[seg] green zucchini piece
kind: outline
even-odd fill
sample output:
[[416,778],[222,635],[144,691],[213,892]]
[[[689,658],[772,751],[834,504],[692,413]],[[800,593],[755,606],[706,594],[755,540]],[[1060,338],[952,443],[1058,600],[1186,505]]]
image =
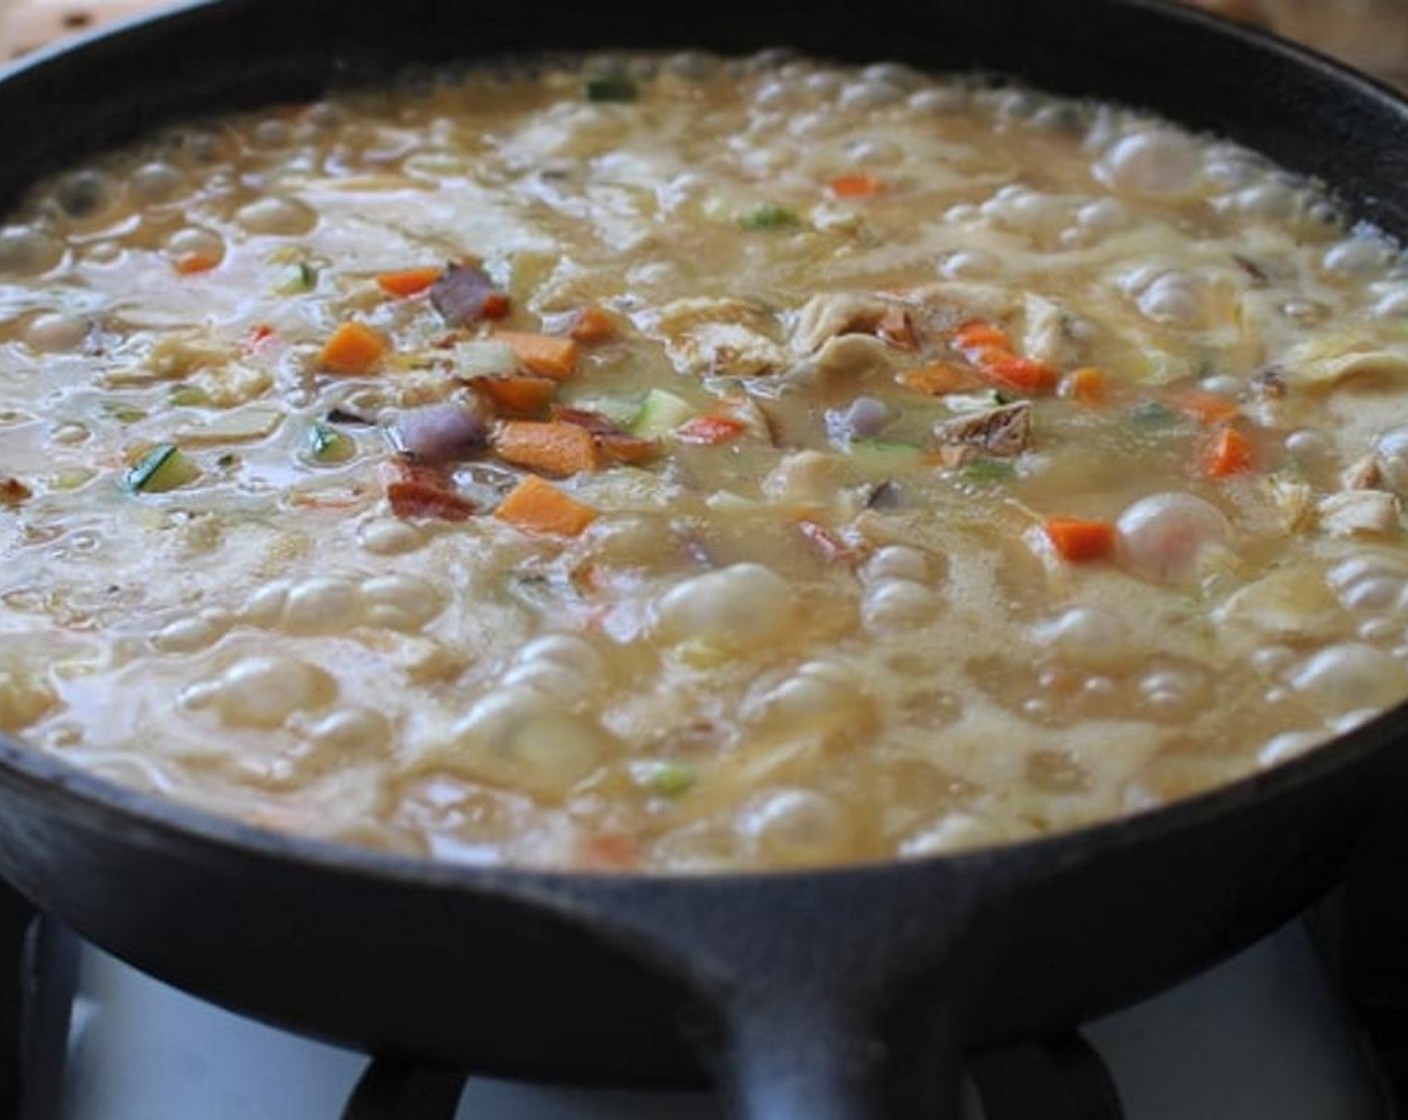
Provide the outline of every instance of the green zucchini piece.
[[180,450],[175,444],[165,443],[158,445],[145,455],[138,464],[128,471],[125,479],[127,488],[134,493],[162,493],[177,489],[195,480],[199,475],[199,470]]
[[651,389],[646,395],[630,428],[632,434],[645,439],[660,439],[695,415],[695,409],[681,397],[662,389]]

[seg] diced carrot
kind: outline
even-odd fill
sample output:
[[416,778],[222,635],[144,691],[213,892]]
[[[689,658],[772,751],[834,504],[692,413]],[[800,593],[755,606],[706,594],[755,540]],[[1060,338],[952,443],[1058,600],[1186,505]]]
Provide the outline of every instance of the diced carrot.
[[537,476],[527,476],[502,501],[495,514],[497,518],[525,530],[568,536],[577,536],[598,516],[597,511],[575,500]]
[[1055,517],[1046,520],[1043,526],[1045,533],[1059,556],[1068,562],[1084,562],[1102,558],[1112,551],[1115,541],[1115,526],[1108,521]]
[[429,289],[444,271],[439,267],[419,267],[377,274],[376,282],[381,289],[390,295],[401,298],[411,297]]
[[597,469],[600,465],[600,456],[592,433],[584,428],[567,422],[512,420],[499,424],[494,441],[495,452],[505,461],[550,475],[565,476]]
[[388,349],[388,344],[380,333],[363,323],[356,321],[350,321],[340,325],[324,345],[320,355],[320,365],[331,372],[343,374],[360,374],[368,372],[381,361]]
[[717,446],[735,439],[747,430],[747,424],[737,418],[709,414],[693,418],[675,429],[674,433],[677,438],[686,443],[710,446]]
[[183,253],[176,258],[174,264],[176,271],[182,275],[191,275],[205,272],[215,269],[221,262],[221,257],[212,254],[192,251]]
[[511,308],[510,298],[502,292],[494,291],[484,295],[481,311],[482,317],[490,319],[500,319],[507,316]]
[[896,381],[908,389],[933,396],[942,396],[946,394],[971,391],[979,387],[981,383],[968,371],[948,363],[937,362],[926,366],[904,371],[896,375]]
[[575,369],[579,351],[578,343],[573,340],[526,332],[498,331],[491,337],[508,345],[514,350],[522,364],[533,372],[559,381],[570,377]]
[[551,401],[557,390],[557,383],[548,377],[521,376],[490,377],[484,376],[472,378],[469,384],[489,398],[498,409],[506,413],[529,416],[541,413]]
[[614,319],[602,308],[595,306],[589,306],[582,309],[573,321],[569,334],[572,339],[581,342],[599,342],[611,339],[617,334],[617,325]]
[[623,431],[609,418],[597,412],[554,404],[550,412],[551,420],[580,427],[591,434],[598,449],[607,460],[626,463],[642,463],[657,458],[663,448],[658,440],[640,438]]
[[1173,402],[1179,411],[1205,425],[1225,423],[1233,419],[1240,414],[1240,407],[1237,402],[1216,394],[1194,390],[1177,395]]
[[274,336],[275,331],[268,323],[261,323],[252,329],[248,338],[246,345],[248,349],[255,349]]
[[1205,472],[1209,477],[1221,478],[1247,471],[1252,467],[1256,449],[1250,438],[1230,424],[1218,432],[1209,450],[1205,463]]
[[829,185],[831,192],[839,197],[870,197],[879,193],[883,185],[879,179],[863,174],[848,174],[833,179]]
[[1109,395],[1106,376],[1101,369],[1090,367],[1085,367],[1076,370],[1069,375],[1065,384],[1065,394],[1079,403],[1088,407],[1098,407],[1106,403]]
[[1012,353],[1012,346],[1009,336],[1003,330],[992,323],[982,320],[972,320],[961,325],[953,332],[953,340],[956,347],[965,353],[990,349]]
[[980,366],[980,370],[987,378],[1012,391],[1024,394],[1032,394],[1048,392],[1055,388],[1059,375],[1055,368],[1041,361],[1009,354],[984,361]]
[[615,462],[634,464],[652,461],[660,455],[662,448],[659,440],[645,439],[623,433],[610,432],[596,435],[597,446],[606,458]]

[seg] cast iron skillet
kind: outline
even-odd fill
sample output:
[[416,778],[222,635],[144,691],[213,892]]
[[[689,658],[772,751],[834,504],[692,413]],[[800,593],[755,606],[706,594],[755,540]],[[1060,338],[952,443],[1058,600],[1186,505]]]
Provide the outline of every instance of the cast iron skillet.
[[[571,875],[457,868],[277,836],[114,787],[8,741],[0,741],[0,872],[41,905],[130,962],[209,999],[282,1025],[386,1053],[407,1053],[503,1075],[670,1084],[712,1068],[737,1116],[821,1120],[952,1115],[958,1052],[1087,1017],[1164,986],[1274,927],[1326,887],[1400,775],[1408,711],[1401,707],[1325,749],[1281,769],[1155,813],[1032,843],[952,857],[814,873],[688,878]],[[1390,93],[1303,52],[1152,3],[1087,0],[813,1],[804,13],[743,0],[648,6],[612,0],[591,4],[235,0],[186,8],[36,59],[1,79],[0,196],[11,196],[37,173],[182,113],[316,96],[329,81],[375,75],[407,63],[548,47],[696,45],[737,52],[777,44],[852,60],[899,58],[927,68],[992,69],[1053,90],[1120,99],[1247,142],[1288,166],[1325,177],[1357,211],[1399,234],[1408,233],[1408,108]]]

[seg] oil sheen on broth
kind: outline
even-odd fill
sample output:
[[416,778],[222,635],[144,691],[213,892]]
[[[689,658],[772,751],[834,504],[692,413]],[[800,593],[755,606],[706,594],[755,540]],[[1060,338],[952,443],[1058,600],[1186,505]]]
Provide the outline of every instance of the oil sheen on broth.
[[922,855],[1026,837],[1145,809],[1281,762],[1408,695],[1408,572],[1398,496],[1408,489],[1408,264],[1383,236],[1351,225],[1324,195],[1244,149],[1130,111],[879,65],[853,70],[773,55],[739,61],[690,55],[596,57],[410,78],[397,87],[174,128],[39,184],[1,231],[0,729],[102,775],[266,826],[458,861],[597,869],[699,870],[810,865]]

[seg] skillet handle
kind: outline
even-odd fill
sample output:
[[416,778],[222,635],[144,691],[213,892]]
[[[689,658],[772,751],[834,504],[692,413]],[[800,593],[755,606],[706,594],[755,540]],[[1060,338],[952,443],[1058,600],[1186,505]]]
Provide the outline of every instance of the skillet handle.
[[826,987],[823,977],[810,986],[783,992],[741,993],[726,1010],[726,1034],[715,1060],[729,1116],[742,1120],[953,1120],[959,1118],[960,1049],[951,1009],[938,1004],[918,1021],[882,1025],[856,1000],[857,990],[839,986]]

